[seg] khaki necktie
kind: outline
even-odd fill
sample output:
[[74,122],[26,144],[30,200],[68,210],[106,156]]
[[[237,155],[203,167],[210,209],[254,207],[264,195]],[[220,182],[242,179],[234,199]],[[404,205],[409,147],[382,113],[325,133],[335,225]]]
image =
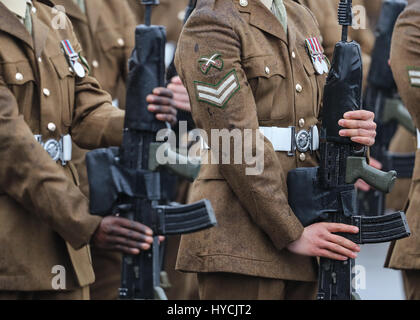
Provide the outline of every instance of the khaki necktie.
[[73,0],[74,2],[75,3],[76,3],[84,14],[86,13],[85,1],[83,0]]
[[273,14],[275,15],[283,27],[287,35],[287,14],[286,9],[284,5],[283,0],[275,0],[273,1],[272,10]]
[[32,19],[31,14],[32,4],[31,2],[27,2],[26,12],[25,17],[23,20],[23,22],[25,27],[32,36]]

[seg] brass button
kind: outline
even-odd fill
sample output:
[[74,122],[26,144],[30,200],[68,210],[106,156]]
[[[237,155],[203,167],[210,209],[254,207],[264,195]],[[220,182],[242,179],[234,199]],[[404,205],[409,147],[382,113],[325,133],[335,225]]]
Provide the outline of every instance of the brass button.
[[301,93],[303,89],[303,87],[299,84],[297,84],[296,87],[296,91],[299,93]]
[[22,81],[24,79],[23,74],[19,73],[16,73],[15,77],[17,81]]
[[296,55],[294,51],[293,50],[291,55],[294,60],[296,57]]
[[302,152],[299,156],[300,161],[304,162],[306,159],[306,155],[303,153]]
[[248,1],[246,0],[240,0],[239,2],[240,6],[245,7],[249,6],[248,5]]
[[303,128],[305,124],[305,121],[302,117],[299,121],[299,127],[302,128]]
[[122,47],[122,45],[123,47],[125,43],[123,39],[121,38],[120,37],[117,41],[118,45]]
[[99,66],[99,64],[97,60],[93,60],[92,62],[92,66],[95,68],[98,68]]
[[268,76],[270,73],[270,69],[267,65],[265,68],[265,72]]
[[74,72],[72,68],[70,66],[69,68],[69,72],[72,73]]
[[51,96],[50,95],[50,90],[46,88],[43,89],[43,94],[47,97]]
[[31,10],[33,14],[36,14],[37,13],[37,9],[34,7],[33,6]]
[[42,63],[42,58],[40,57],[38,57],[38,62],[41,63]]
[[180,21],[184,21],[186,13],[185,10],[183,10],[179,12],[177,16]]
[[56,129],[56,125],[54,123],[50,122],[51,123],[48,123],[47,127],[50,132],[54,132]]

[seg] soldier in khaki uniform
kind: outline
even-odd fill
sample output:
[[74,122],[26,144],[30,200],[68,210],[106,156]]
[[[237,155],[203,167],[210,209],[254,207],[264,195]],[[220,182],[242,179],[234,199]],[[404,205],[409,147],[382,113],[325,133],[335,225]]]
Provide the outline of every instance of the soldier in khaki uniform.
[[[125,105],[126,83],[128,71],[128,60],[134,47],[134,41],[135,19],[127,3],[120,0],[56,0],[55,4],[65,7],[65,12],[71,21],[76,35],[81,43],[83,54],[90,66],[90,75],[96,78],[102,88],[110,94],[116,104],[123,109]],[[91,299],[96,300],[118,299],[118,289],[120,285],[121,263],[121,253],[102,250],[94,247],[92,251],[93,265],[96,279],[94,284],[90,287]],[[85,159],[86,151],[74,145],[73,154],[73,160],[80,177],[80,188],[85,195],[89,196],[89,189]]]
[[[304,228],[291,210],[287,202],[286,175],[290,169],[317,165],[316,155],[309,152],[294,152],[292,157],[287,155],[286,148],[261,135],[260,130],[281,130],[283,134],[293,126],[298,130],[307,130],[318,124],[325,76],[317,73],[305,44],[305,40],[319,41],[319,31],[315,20],[309,10],[298,1],[199,0],[196,9],[183,29],[176,56],[177,69],[189,93],[195,123],[211,138],[211,130],[236,129],[243,135],[246,129],[250,129],[263,141],[263,157],[256,160],[264,169],[256,175],[247,175],[248,166],[244,164],[204,164],[193,186],[191,201],[207,198],[212,202],[219,224],[213,229],[182,237],[176,268],[182,271],[198,273],[200,299],[314,299],[316,290],[317,266],[315,256],[325,256],[342,260],[356,256],[360,247],[330,232],[357,232],[357,228],[343,225],[321,223]],[[375,128],[372,113],[365,111],[347,113],[340,125],[355,129],[343,129],[342,134],[368,146],[374,144]],[[221,141],[209,139],[208,144],[215,159],[219,159],[216,150]],[[262,151],[252,140],[252,154]],[[361,126],[363,136],[354,135]]]
[[[418,103],[420,98],[420,78],[419,74],[420,66],[420,1],[408,0],[408,6],[397,21],[392,41],[391,60],[391,67],[401,96],[404,103],[412,115],[416,127],[420,127],[420,116]],[[409,194],[409,199],[407,211],[407,218],[412,234],[410,238],[398,241],[391,246],[386,263],[387,267],[403,270],[403,276],[406,295],[408,299],[420,299],[420,216],[418,211],[420,206],[420,158],[419,151],[417,151],[415,167],[411,186]]]
[[[143,225],[116,217],[103,218],[89,215],[88,202],[77,186],[78,174],[70,158],[71,139],[84,148],[94,148],[120,145],[122,138],[124,112],[112,106],[110,96],[102,90],[96,80],[88,76],[80,55],[81,49],[69,20],[53,8],[51,1],[0,0],[0,118],[0,146],[0,180],[3,187],[0,193],[0,257],[0,299],[85,299],[89,297],[88,286],[95,280],[88,245],[135,254],[150,247],[151,230]],[[170,113],[164,116],[169,121],[172,117]],[[58,276],[60,281],[53,280]]]

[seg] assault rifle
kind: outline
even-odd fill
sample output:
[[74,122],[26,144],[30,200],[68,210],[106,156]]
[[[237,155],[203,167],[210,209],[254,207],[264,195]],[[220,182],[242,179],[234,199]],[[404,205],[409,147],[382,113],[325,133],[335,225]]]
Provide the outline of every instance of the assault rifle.
[[[359,228],[359,234],[341,234],[345,237],[358,244],[387,242],[409,236],[410,232],[403,212],[397,212],[389,215],[372,217],[358,216],[356,212],[356,194],[354,184],[360,178],[383,192],[389,192],[396,178],[396,171],[386,173],[369,166],[366,159],[366,148],[354,143],[348,138],[339,136],[340,127],[338,122],[346,112],[360,109],[361,103],[362,77],[362,69],[361,50],[359,44],[347,41],[348,27],[352,25],[352,0],[341,0],[339,7],[339,23],[343,26],[342,41],[336,44],[332,65],[325,88],[324,103],[322,114],[322,127],[320,141],[320,167],[295,169],[288,173],[289,203],[292,209],[304,226],[321,221],[353,225]],[[352,285],[355,260],[340,261],[322,258],[320,262],[318,300],[349,300],[356,297],[355,291]],[[302,186],[306,187],[302,194]]]
[[[413,153],[404,154],[392,153],[388,151],[391,140],[394,135],[398,125],[402,126],[414,135],[417,133],[409,113],[398,96],[398,92],[389,63],[392,36],[394,27],[399,14],[403,11],[407,4],[406,0],[386,0],[383,4],[380,16],[376,30],[376,41],[372,56],[372,62],[368,77],[368,85],[365,93],[364,108],[375,113],[375,121],[378,125],[377,132],[376,143],[371,149],[371,156],[382,163],[383,170],[396,170],[399,178],[411,178],[414,166],[415,154]],[[369,214],[378,215],[383,214],[385,210],[385,197],[384,193],[378,190],[373,189],[367,192],[359,192],[358,196],[359,212],[365,215]]]
[[[142,4],[146,5],[146,25],[137,26],[135,33],[136,46],[129,61],[129,73],[127,87],[127,99],[124,132],[122,147],[96,150],[88,153],[87,157],[90,191],[90,209],[93,214],[102,215],[119,213],[122,217],[142,223],[150,227],[154,233],[154,241],[151,250],[135,255],[123,255],[121,287],[119,291],[119,299],[166,299],[166,295],[160,285],[160,274],[161,268],[158,235],[170,235],[194,232],[214,226],[216,221],[210,202],[205,200],[189,205],[170,205],[162,189],[162,176],[168,169],[181,176],[192,179],[197,175],[199,166],[195,166],[171,149],[169,143],[156,141],[157,132],[166,127],[164,123],[156,120],[154,114],[148,112],[146,98],[155,88],[165,86],[165,67],[164,63],[166,36],[165,28],[161,26],[150,26],[151,6],[159,4],[159,0],[142,0]],[[169,158],[168,165],[161,165],[162,161],[156,158],[159,152]]]

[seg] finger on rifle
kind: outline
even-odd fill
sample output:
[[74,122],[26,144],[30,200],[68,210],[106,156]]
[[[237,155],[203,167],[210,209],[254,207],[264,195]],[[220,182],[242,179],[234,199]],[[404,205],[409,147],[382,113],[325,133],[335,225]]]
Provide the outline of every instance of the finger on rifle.
[[176,84],[169,84],[168,87],[174,94],[177,93],[187,95],[188,93],[185,87],[181,84],[182,85]]
[[165,97],[153,95],[149,96],[148,95],[147,102],[148,102],[153,105],[160,105],[173,106],[173,104],[174,102],[172,97]]
[[115,251],[119,251],[122,252],[126,254],[137,255],[141,252],[140,251],[139,249],[131,248],[120,245],[115,245],[109,248]]
[[354,259],[358,256],[357,255],[356,253],[341,246],[332,242],[326,241],[325,240],[322,244],[322,248],[339,255]]
[[125,238],[126,237],[113,236],[109,236],[107,240],[111,242],[114,245],[119,245],[134,249],[146,250],[150,249],[151,244],[144,242],[135,241]]
[[186,102],[190,103],[189,96],[183,93],[174,93],[174,95],[173,99],[175,102],[179,101]]
[[158,96],[172,98],[173,94],[173,93],[170,89],[162,87],[158,87],[160,88],[155,88],[153,91],[153,95]]
[[375,138],[376,136],[376,131],[374,130],[369,130],[358,128],[360,129],[343,129],[339,131],[340,136],[351,137],[360,137]]
[[366,120],[373,120],[375,116],[374,113],[366,110],[354,110],[356,111],[351,111],[347,112],[343,115],[344,119]]
[[338,254],[334,252],[332,252],[326,249],[322,249],[321,251],[320,249],[318,256],[334,260],[343,261],[345,261],[349,259],[345,256]]
[[328,241],[331,243],[333,243],[349,250],[353,252],[360,252],[360,246],[349,240],[341,236],[334,234],[329,234],[326,239]]
[[111,236],[124,237],[124,238],[142,242],[149,243],[153,243],[153,237],[150,235],[146,235],[137,231],[135,231],[131,229],[120,227],[114,227],[112,231]]
[[361,129],[372,130],[376,130],[377,126],[375,122],[371,121],[357,120],[352,120],[340,119],[338,123],[340,126],[349,129]]
[[326,223],[326,227],[329,232],[334,233],[342,232],[343,233],[353,233],[355,234],[359,232],[359,228],[355,226],[339,223]]
[[123,218],[117,217],[115,217],[115,218],[120,226],[131,230],[136,231],[145,235],[149,236],[153,236],[153,230],[148,227],[138,222]]
[[166,105],[161,105],[152,104],[148,105],[148,111],[153,113],[166,114],[171,114],[175,116],[177,115],[177,111],[174,107]]

